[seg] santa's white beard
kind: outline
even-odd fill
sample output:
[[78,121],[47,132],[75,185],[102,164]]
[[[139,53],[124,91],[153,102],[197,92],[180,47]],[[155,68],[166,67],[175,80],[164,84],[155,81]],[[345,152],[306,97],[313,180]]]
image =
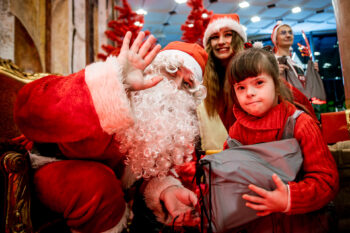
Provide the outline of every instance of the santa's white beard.
[[178,90],[174,82],[164,78],[164,80],[154,87],[146,90],[132,93],[131,101],[133,106],[135,117],[135,122],[134,126],[125,131],[119,138],[121,146],[120,151],[126,154],[126,162],[138,178],[142,177],[147,178],[154,176],[161,177],[167,175],[168,171],[175,165],[179,165],[192,159],[194,148],[195,139],[199,134],[199,128],[195,110],[196,108],[196,101],[192,95],[182,90]]

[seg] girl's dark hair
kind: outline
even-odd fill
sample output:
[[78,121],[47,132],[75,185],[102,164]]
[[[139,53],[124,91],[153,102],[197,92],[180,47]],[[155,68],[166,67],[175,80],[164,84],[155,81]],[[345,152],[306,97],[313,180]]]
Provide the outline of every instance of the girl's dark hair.
[[[286,87],[279,77],[279,70],[277,61],[275,57],[272,53],[261,48],[250,48],[236,55],[231,61],[228,67],[227,66],[226,77],[231,87],[235,84],[244,80],[249,77],[255,77],[263,73],[264,73],[272,77],[275,87],[275,91],[276,95],[284,99],[293,103],[292,93],[291,93],[290,89]],[[234,88],[231,88],[233,98],[237,98],[234,92]]]

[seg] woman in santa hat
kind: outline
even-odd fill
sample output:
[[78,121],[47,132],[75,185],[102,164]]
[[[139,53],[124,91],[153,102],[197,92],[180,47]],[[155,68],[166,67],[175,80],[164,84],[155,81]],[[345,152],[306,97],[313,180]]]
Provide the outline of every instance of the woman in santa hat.
[[232,99],[230,96],[230,88],[225,79],[225,72],[228,64],[232,57],[244,48],[247,37],[243,27],[239,22],[239,16],[236,14],[214,14],[211,19],[205,31],[203,39],[203,44],[208,54],[208,60],[205,69],[204,78],[204,84],[207,89],[207,97],[197,110],[200,121],[202,149],[205,150],[222,149],[222,146],[227,137],[227,131],[234,121],[234,117],[232,109],[233,105]]
[[[314,110],[310,102],[311,93],[306,86],[306,77],[303,68],[291,59],[291,47],[294,41],[294,35],[291,26],[279,20],[274,27],[271,36],[271,40],[274,46],[273,51],[277,60],[279,64],[279,70],[280,76],[287,86],[289,86],[292,91],[293,96],[295,101],[303,110],[308,112],[316,121],[317,119]],[[314,63],[314,68],[317,73],[319,69],[317,62]]]

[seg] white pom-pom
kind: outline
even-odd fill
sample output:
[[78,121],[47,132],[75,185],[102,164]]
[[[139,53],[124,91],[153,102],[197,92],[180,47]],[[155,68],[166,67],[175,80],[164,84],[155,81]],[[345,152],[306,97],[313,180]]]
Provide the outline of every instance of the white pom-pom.
[[253,47],[256,48],[263,48],[263,43],[261,41],[257,41],[253,43]]
[[281,25],[282,24],[282,20],[278,20],[276,24],[277,25]]

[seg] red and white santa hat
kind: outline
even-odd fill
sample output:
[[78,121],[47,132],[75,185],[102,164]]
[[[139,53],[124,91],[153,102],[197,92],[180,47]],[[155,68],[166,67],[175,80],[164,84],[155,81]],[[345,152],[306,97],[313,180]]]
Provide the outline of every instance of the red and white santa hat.
[[290,27],[289,25],[284,23],[281,21],[277,21],[276,25],[275,25],[271,34],[271,40],[274,45],[275,46],[276,46],[277,34],[278,30],[280,27],[285,25]]
[[203,39],[203,43],[204,47],[208,42],[209,38],[213,33],[218,33],[221,28],[226,27],[238,33],[245,43],[247,40],[247,36],[243,27],[239,22],[239,16],[236,14],[214,14],[211,18],[209,23],[205,31]]
[[204,71],[208,56],[206,52],[200,45],[193,43],[188,43],[179,41],[175,41],[170,43],[161,50],[157,55],[157,59],[159,59],[175,55],[184,60],[184,66],[193,72],[196,79],[200,82],[202,82]]

